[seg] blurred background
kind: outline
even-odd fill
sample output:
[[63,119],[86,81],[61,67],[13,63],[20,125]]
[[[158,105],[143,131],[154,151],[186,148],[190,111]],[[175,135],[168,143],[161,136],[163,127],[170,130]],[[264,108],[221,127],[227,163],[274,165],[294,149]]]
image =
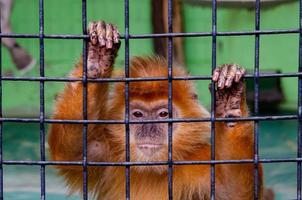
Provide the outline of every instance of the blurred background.
[[[299,55],[299,33],[277,35],[260,35],[260,73],[282,73],[297,72]],[[295,119],[285,121],[272,121],[260,122],[260,158],[294,158],[297,154],[297,128],[298,124]],[[2,76],[25,77],[39,77],[39,39],[17,39],[2,45]],[[260,115],[284,115],[297,113],[297,78],[268,78],[260,80]],[[4,117],[39,117],[39,82],[13,81],[2,81],[2,100]],[[5,160],[39,160],[39,124],[4,123],[3,138],[3,152]],[[2,31],[24,34],[39,34],[39,0],[18,0],[12,1],[0,0]],[[175,61],[184,65],[192,75],[211,75],[212,37],[199,37],[191,38],[187,37],[174,39],[174,57]],[[82,34],[81,1],[69,0],[45,0],[45,34]],[[130,0],[130,34],[146,34],[167,32],[167,5],[166,0]],[[206,0],[186,0],[178,1],[174,0],[174,32],[211,32],[212,19],[211,2]],[[45,76],[50,77],[66,77],[81,54],[83,42],[80,40],[45,39]],[[27,166],[4,166],[4,183],[5,199],[20,200],[39,199],[40,185],[39,167]],[[218,0],[217,21],[217,28],[218,32],[229,31],[253,31],[255,26],[255,9],[253,0]],[[261,30],[282,29],[299,29],[299,2],[295,0],[262,0],[261,11]],[[255,36],[222,36],[217,38],[217,64],[230,63],[238,63],[252,72],[254,67]],[[297,171],[295,163],[264,164],[265,176],[265,185],[273,189],[276,199],[294,199],[296,195],[296,177]],[[124,30],[124,2],[120,0],[87,0],[87,11],[88,21],[102,19],[117,25],[123,36]],[[157,54],[166,55],[166,39],[140,39],[130,41],[130,56]],[[76,195],[68,197],[62,179],[56,176],[52,167],[46,166],[46,185],[47,199],[81,199]],[[64,83],[45,82],[45,101],[46,117],[50,118],[56,95],[62,90]],[[209,81],[196,81],[199,98],[208,109],[210,106],[210,97],[208,89]],[[123,41],[115,67],[124,67],[124,46]],[[253,85],[252,79],[247,82],[249,102],[252,106]],[[7,19],[3,15],[9,10]]]

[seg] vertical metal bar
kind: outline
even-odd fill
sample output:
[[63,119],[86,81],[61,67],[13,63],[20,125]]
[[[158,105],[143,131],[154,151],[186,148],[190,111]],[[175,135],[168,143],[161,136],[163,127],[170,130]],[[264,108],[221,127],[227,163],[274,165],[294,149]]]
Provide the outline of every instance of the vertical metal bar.
[[[297,153],[297,157],[300,158],[302,157],[302,78],[300,75],[298,78],[298,124]],[[300,31],[299,38],[299,62],[298,71],[301,72],[302,72],[302,0],[300,0],[299,17],[299,27]],[[302,174],[301,169],[302,171],[301,161],[297,161],[297,200],[301,200],[302,199],[301,194],[301,184]]]
[[[259,187],[259,179],[258,175],[259,171],[258,167],[259,163],[259,121],[256,120],[254,123],[254,199],[257,200],[259,199]],[[255,61],[254,76],[254,115],[258,117],[259,111],[259,106],[258,108],[259,102],[259,54],[260,36],[259,34],[255,34],[255,58],[254,63]],[[256,0],[255,5],[255,29],[256,31],[260,30],[260,0]]]
[[[217,2],[216,0],[212,0],[212,74],[216,66],[216,57],[217,51],[216,52],[217,43],[216,45],[217,29]],[[215,121],[214,123],[215,115],[215,85],[212,80],[211,89],[211,160],[215,160]],[[210,173],[211,177],[210,181],[211,181],[210,199],[213,200],[215,199],[215,165],[211,163]]]
[[[125,134],[125,138],[126,144],[125,142],[126,148],[126,162],[130,162],[130,141],[129,114],[129,83],[127,80],[125,83]],[[128,78],[129,76],[129,0],[125,0],[124,4],[125,30],[125,77]],[[126,166],[125,171],[126,185],[125,183],[126,195],[126,200],[130,200],[130,166]]]
[[[45,161],[45,126],[44,122],[45,116],[45,104],[44,99],[45,101],[44,92],[44,82],[42,79],[40,82],[40,157],[41,161]],[[44,0],[39,0],[39,34],[40,54],[40,77],[44,77]],[[45,200],[45,165],[41,165],[40,172],[40,179],[41,183],[40,187],[41,193],[40,200]]]
[[[83,167],[83,199],[86,200],[88,199],[88,180],[87,159],[87,136],[88,124],[83,124],[82,144],[82,148],[83,154],[82,153]],[[82,79],[83,87],[83,120],[87,120],[88,116],[87,111],[87,98],[88,94],[87,85],[87,42],[84,38],[83,43],[83,81]],[[86,0],[82,0],[82,29],[83,35],[87,35],[87,17]]]
[[[168,40],[168,107],[169,119],[173,118],[173,117],[172,94],[173,64],[173,37],[169,37]],[[169,121],[168,126],[168,177],[168,190],[169,200],[173,200],[173,163],[172,165],[173,159],[172,151],[173,143],[173,123]],[[173,2],[172,0],[168,0],[168,33],[172,33],[173,31]]]
[[[3,140],[3,124],[4,123],[0,122],[0,200],[3,200],[3,146],[2,148]],[[2,118],[2,38],[0,35],[0,118]],[[1,18],[0,21],[0,33],[2,33],[1,24]],[[0,5],[0,13],[3,12],[1,11],[2,7]]]

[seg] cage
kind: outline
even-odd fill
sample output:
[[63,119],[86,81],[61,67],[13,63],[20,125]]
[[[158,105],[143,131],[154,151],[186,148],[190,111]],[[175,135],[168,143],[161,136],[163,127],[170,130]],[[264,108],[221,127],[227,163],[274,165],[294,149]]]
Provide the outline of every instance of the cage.
[[[28,76],[11,76],[6,72],[7,64],[11,62],[8,58],[8,52],[0,46],[0,142],[0,199],[21,199],[12,188],[18,186],[15,180],[24,179],[23,185],[32,177],[20,176],[5,179],[6,174],[14,174],[9,170],[16,165],[16,170],[26,168],[33,170],[32,174],[39,174],[35,177],[34,185],[39,187],[39,191],[34,190],[37,199],[57,199],[64,198],[63,194],[48,195],[52,177],[48,178],[48,169],[55,165],[78,165],[83,167],[83,175],[84,179],[82,199],[88,199],[87,182],[87,166],[124,166],[126,177],[126,194],[125,199],[130,199],[130,167],[137,165],[151,165],[155,163],[136,163],[130,161],[129,146],[129,126],[131,122],[129,118],[129,95],[126,88],[125,94],[126,102],[125,121],[116,121],[111,123],[124,123],[126,127],[126,161],[119,163],[100,163],[87,161],[87,148],[83,145],[83,156],[81,162],[55,162],[47,159],[45,142],[48,124],[57,123],[74,123],[83,124],[83,144],[87,143],[87,126],[92,123],[109,123],[105,121],[93,121],[87,120],[87,109],[83,113],[83,120],[54,120],[50,118],[51,108],[54,92],[48,93],[54,85],[66,82],[82,81],[84,86],[90,81],[85,76],[81,79],[72,79],[64,77],[69,68],[63,66],[61,53],[67,55],[68,63],[73,62],[80,52],[72,49],[81,49],[85,61],[87,56],[87,47],[88,36],[86,31],[88,20],[87,13],[95,7],[106,6],[123,16],[123,22],[119,22],[120,27],[124,27],[122,38],[124,43],[118,61],[128,72],[131,46],[137,47],[133,52],[151,53],[143,47],[149,48],[153,43],[149,41],[139,42],[156,38],[166,38],[169,74],[167,78],[169,82],[169,108],[172,109],[172,81],[182,79],[200,81],[211,81],[211,72],[219,63],[228,61],[228,56],[237,62],[235,53],[226,52],[223,58],[217,55],[223,47],[239,41],[235,47],[253,44],[253,50],[247,49],[240,56],[245,57],[244,53],[249,57],[247,62],[253,71],[245,78],[254,83],[251,87],[255,90],[252,95],[254,104],[251,117],[235,119],[214,118],[214,95],[204,101],[211,109],[211,117],[207,119],[198,119],[194,121],[208,121],[212,124],[211,138],[212,148],[211,161],[173,161],[171,153],[172,149],[172,124],[179,122],[190,122],[190,119],[175,119],[171,117],[165,122],[169,124],[169,156],[166,162],[154,164],[168,165],[169,177],[167,183],[168,187],[169,199],[173,199],[173,186],[172,177],[174,165],[211,165],[211,199],[215,199],[215,165],[230,164],[251,163],[255,164],[254,191],[254,199],[258,199],[258,163],[273,166],[265,172],[272,170],[278,164],[283,166],[284,170],[291,169],[289,177],[297,179],[291,184],[290,196],[285,195],[288,190],[276,194],[279,199],[290,198],[301,199],[301,152],[302,148],[301,139],[301,100],[302,88],[301,73],[302,67],[301,58],[302,54],[301,25],[302,11],[301,2],[294,2],[278,9],[273,17],[281,13],[281,18],[292,8],[296,19],[291,22],[284,20],[281,28],[270,24],[275,20],[263,21],[264,29],[260,20],[261,11],[260,0],[256,0],[254,4],[254,10],[240,11],[240,15],[244,17],[254,15],[254,24],[249,26],[251,30],[243,31],[228,24],[222,28],[223,17],[227,16],[231,21],[233,13],[229,13],[225,10],[218,12],[218,1],[211,1],[208,8],[196,8],[184,4],[185,9],[191,9],[192,13],[206,12],[204,23],[208,25],[196,30],[193,22],[185,28],[194,31],[173,32],[173,1],[169,0],[167,6],[168,17],[167,22],[168,32],[153,34],[149,26],[143,29],[152,33],[142,33],[139,26],[131,23],[131,19],[136,20],[140,17],[144,18],[145,9],[139,9],[141,5],[137,2],[127,0],[118,2],[104,1],[99,2],[82,0],[75,5],[74,1],[65,1],[53,3],[41,0],[33,2],[31,11],[21,8],[29,2],[19,0],[19,6],[16,2],[15,12],[21,12],[20,16],[15,16],[15,22],[23,18],[28,23],[15,28],[19,33],[10,33],[0,32],[0,40],[7,38],[17,38],[25,45],[36,45],[32,51],[38,61],[39,72]],[[255,132],[254,159],[238,160],[215,160],[215,127],[215,122],[228,120],[243,121],[251,120],[255,122]],[[284,91],[287,99],[291,99],[294,103],[282,105],[286,108],[291,108],[291,112],[287,114],[263,114],[259,108],[260,80],[270,78],[280,78],[289,80],[287,84],[296,86],[296,95],[291,95],[292,89]],[[190,49],[198,48],[206,51],[198,61],[192,52],[186,55],[188,60],[193,60],[188,69],[192,72],[205,62],[207,66],[201,66],[204,74],[186,77],[172,77],[173,63],[173,42],[176,38],[186,38],[188,42],[185,48]],[[286,154],[286,150],[281,151],[281,157],[274,158],[270,157],[264,158],[260,157],[262,145],[258,137],[266,137],[266,142],[275,139],[271,132],[271,127],[279,123],[280,140],[289,133],[292,137],[287,147],[295,149]],[[297,56],[286,58],[279,65],[272,61],[275,55],[271,56],[265,64],[272,62],[278,66],[290,63],[292,71],[284,72],[262,73],[260,64],[262,60],[260,49],[262,44],[265,53],[269,54],[269,46],[280,41],[280,51],[274,53],[281,57],[284,49],[291,53],[295,51]],[[34,152],[36,161],[23,156],[15,157],[12,145],[17,148],[20,143],[13,144],[8,136],[9,131],[23,140],[32,140],[21,135],[20,130],[30,133],[34,129],[39,133],[39,137],[31,136],[40,141],[30,148],[39,149],[38,153]],[[70,9],[76,17],[73,22],[77,24],[77,28],[64,29],[63,23],[56,27],[56,19],[65,17],[66,13],[55,10],[59,7]],[[93,80],[100,83],[104,82],[121,81],[128,85],[134,80],[128,77],[126,72],[126,78],[112,80],[108,79]],[[22,104],[17,102],[23,99],[16,98],[16,94],[26,93],[31,98]],[[21,29],[31,26],[39,29],[37,33],[26,33]],[[290,44],[297,42],[298,47],[286,46],[287,41],[280,38],[285,35],[289,35]],[[87,107],[87,87],[83,89],[83,108]],[[68,52],[57,46],[51,46],[53,42],[69,46]],[[47,54],[56,54],[57,60],[52,63]],[[37,16],[33,24],[29,24],[31,14]],[[21,197],[28,188],[21,186],[25,189],[19,191]],[[64,67],[64,73],[55,71],[60,67]],[[24,124],[31,130],[26,131],[20,124]],[[192,15],[186,15],[188,21],[192,20]],[[38,106],[28,107],[34,101]],[[285,120],[289,125],[281,126]],[[275,192],[284,185],[274,188]],[[266,10],[265,17],[271,14]],[[94,11],[94,19],[97,15],[97,11]],[[57,65],[57,67],[47,68],[52,65]],[[294,28],[290,27],[291,23],[295,24]],[[46,24],[45,18],[51,21]],[[34,85],[26,87],[26,83]],[[274,174],[267,177],[273,179]],[[196,48],[197,43],[203,43]],[[25,112],[15,112],[20,109]],[[57,11],[57,16],[52,16]],[[35,8],[38,12],[32,12]],[[205,44],[211,47],[205,48]],[[32,195],[27,199],[33,199]],[[144,4],[145,8],[150,8]],[[265,42],[261,43],[262,38]]]

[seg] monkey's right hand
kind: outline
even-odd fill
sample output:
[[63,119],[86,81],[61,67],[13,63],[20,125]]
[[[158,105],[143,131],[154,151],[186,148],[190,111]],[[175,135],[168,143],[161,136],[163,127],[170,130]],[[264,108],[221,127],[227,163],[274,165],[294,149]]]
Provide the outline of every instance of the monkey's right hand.
[[[215,92],[216,96],[216,110],[215,117],[242,117],[242,109],[244,104],[240,103],[244,100],[244,83],[242,79],[245,73],[245,69],[238,65],[234,64],[225,64],[219,67],[214,70],[213,77],[213,81],[217,83],[217,88]],[[226,123],[228,127],[232,127],[237,123],[231,122]]]
[[117,27],[111,24],[107,24],[103,21],[96,22],[90,22],[88,28],[88,32],[90,39],[88,46],[87,70],[87,78],[97,78],[104,77],[102,78],[110,77],[115,58],[120,47],[121,42],[120,41],[120,35],[117,29]]

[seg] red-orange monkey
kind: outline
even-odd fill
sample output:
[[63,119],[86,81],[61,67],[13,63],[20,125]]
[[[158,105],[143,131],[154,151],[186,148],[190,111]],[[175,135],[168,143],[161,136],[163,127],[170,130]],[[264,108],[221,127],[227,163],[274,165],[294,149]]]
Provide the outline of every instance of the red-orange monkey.
[[[90,23],[88,31],[90,36],[90,40],[88,49],[87,74],[88,78],[99,78],[122,77],[122,73],[113,73],[113,64],[120,45],[119,34],[115,26],[100,21]],[[244,69],[237,65],[226,65],[219,67],[214,71],[213,80],[217,82],[216,97],[216,117],[244,117],[248,116],[243,79]],[[143,120],[147,119],[158,120],[168,118],[168,81],[130,82],[129,90],[130,102],[130,120]],[[192,123],[173,123],[173,161],[201,161],[210,160],[211,147],[210,142],[210,124],[206,122]],[[130,124],[130,153],[131,161],[166,161],[168,153],[167,137],[168,133],[168,123],[151,123],[149,124]],[[88,161],[125,161],[125,124],[88,124]],[[216,124],[216,160],[239,159],[253,159],[253,122],[247,122],[227,123],[221,122]],[[253,200],[253,164],[225,164],[215,166],[216,190],[216,200]],[[124,120],[125,101],[124,97],[125,83],[118,82],[109,87],[109,83],[88,83],[88,119],[93,120],[102,119]],[[210,165],[178,165],[173,167],[173,199],[178,200],[210,200]],[[168,200],[168,185],[167,166],[131,166],[131,199],[138,200]],[[125,167],[110,166],[102,167],[88,166],[88,172],[89,190],[96,199],[115,200],[125,199]],[[76,124],[53,124],[50,129],[49,142],[51,158],[56,161],[80,161],[82,154],[82,125]],[[196,97],[196,93],[192,81],[173,80],[173,118],[209,118],[209,113],[201,105]],[[82,120],[82,82],[72,82],[66,84],[64,91],[58,98],[53,117],[55,119],[65,119]],[[130,77],[168,77],[167,61],[158,57],[136,57],[131,60],[130,71]],[[82,166],[57,166],[60,173],[65,179],[71,191],[82,191]],[[82,78],[82,61],[80,61],[72,72],[71,77]],[[173,66],[173,76],[188,76],[187,72],[180,66]],[[262,170],[259,164],[259,195],[262,200]]]

